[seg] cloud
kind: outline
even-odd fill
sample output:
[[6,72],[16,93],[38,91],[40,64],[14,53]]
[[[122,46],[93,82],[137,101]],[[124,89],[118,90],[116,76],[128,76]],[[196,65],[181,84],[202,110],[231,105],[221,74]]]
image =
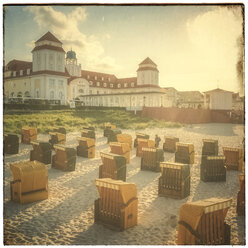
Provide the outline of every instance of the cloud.
[[[104,55],[104,49],[101,43],[97,37],[92,35],[88,36],[79,30],[79,25],[85,21],[87,17],[86,8],[80,7],[75,8],[71,13],[65,14],[59,11],[55,10],[50,6],[30,6],[23,9],[26,11],[28,11],[34,15],[34,20],[38,25],[40,29],[44,32],[48,31],[47,28],[63,43],[63,46],[66,51],[70,50],[71,48],[76,52],[79,63],[83,63],[83,67],[88,66],[93,69],[95,65],[100,69],[102,68],[98,65],[103,65],[102,69],[105,70],[109,69],[113,69],[117,67],[114,62],[114,59]],[[110,38],[108,35],[106,37]]]
[[236,66],[239,60],[240,49],[244,49],[237,45],[237,41],[242,37],[242,25],[243,21],[242,16],[242,9],[240,6],[224,7],[218,7],[212,10],[199,15],[195,18],[188,20],[186,25],[188,34],[192,47],[192,52],[191,57],[195,59],[195,69],[205,69],[206,74],[212,74],[213,78],[219,79],[220,75],[225,75],[230,78],[235,78],[236,74],[236,81],[238,81],[238,76],[236,70]]

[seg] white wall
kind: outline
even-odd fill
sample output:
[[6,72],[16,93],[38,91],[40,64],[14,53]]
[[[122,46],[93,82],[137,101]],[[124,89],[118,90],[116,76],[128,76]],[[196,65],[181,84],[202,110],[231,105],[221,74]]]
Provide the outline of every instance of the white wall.
[[226,92],[214,92],[210,93],[210,109],[217,110],[231,110],[232,108],[232,93]]

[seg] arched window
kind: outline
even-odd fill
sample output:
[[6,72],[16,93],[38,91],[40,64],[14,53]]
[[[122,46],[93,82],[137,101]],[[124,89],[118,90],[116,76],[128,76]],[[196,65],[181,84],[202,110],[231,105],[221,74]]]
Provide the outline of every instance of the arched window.
[[29,91],[26,91],[24,94],[25,97],[30,97],[30,95]]
[[36,89],[36,98],[37,98],[41,97],[39,95],[39,89]]
[[50,99],[54,99],[54,91],[50,91]]
[[22,97],[23,96],[22,92],[18,92],[17,97]]
[[60,100],[64,99],[64,96],[62,91],[60,91],[59,94],[59,99],[62,99]]

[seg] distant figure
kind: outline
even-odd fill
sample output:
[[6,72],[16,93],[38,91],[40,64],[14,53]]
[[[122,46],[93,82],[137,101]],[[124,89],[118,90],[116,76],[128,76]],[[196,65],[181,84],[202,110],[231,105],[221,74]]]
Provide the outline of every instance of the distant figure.
[[155,139],[155,147],[157,148],[159,145],[160,140],[161,141],[160,137],[156,134]]

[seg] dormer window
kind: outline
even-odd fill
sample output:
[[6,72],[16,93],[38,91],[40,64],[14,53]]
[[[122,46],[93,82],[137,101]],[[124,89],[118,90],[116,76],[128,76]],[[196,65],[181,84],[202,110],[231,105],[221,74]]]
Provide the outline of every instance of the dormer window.
[[121,86],[121,84],[118,84],[118,88],[122,87]]
[[113,84],[110,84],[110,88],[113,88]]
[[97,82],[97,86],[100,86],[100,82]]
[[134,83],[132,81],[131,86],[132,87],[134,87]]
[[16,71],[13,71],[13,75],[15,78],[16,74]]
[[23,74],[23,70],[20,70],[20,76],[24,75]]
[[30,69],[27,69],[27,73],[29,76],[30,72]]
[[105,87],[108,85],[105,83],[102,85]]
[[124,83],[124,84],[125,89],[128,85],[127,83]]

